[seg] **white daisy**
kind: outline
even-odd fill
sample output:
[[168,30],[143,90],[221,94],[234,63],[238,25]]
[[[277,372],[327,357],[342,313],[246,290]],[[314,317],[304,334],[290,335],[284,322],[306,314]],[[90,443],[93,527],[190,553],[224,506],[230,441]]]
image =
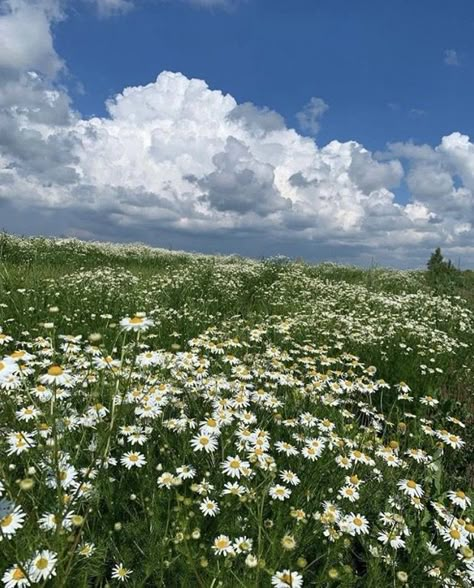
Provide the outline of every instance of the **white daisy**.
[[278,571],[273,575],[271,579],[272,585],[276,588],[301,588],[303,585],[303,579],[302,575],[297,572],[293,572],[288,569],[282,571]]
[[57,554],[48,550],[37,551],[30,563],[28,573],[32,581],[36,583],[44,581],[56,574],[55,568],[57,561]]
[[147,463],[145,457],[142,453],[130,451],[126,453],[122,456],[120,460],[121,464],[125,466],[127,469],[131,469],[132,467],[136,467],[140,468]]

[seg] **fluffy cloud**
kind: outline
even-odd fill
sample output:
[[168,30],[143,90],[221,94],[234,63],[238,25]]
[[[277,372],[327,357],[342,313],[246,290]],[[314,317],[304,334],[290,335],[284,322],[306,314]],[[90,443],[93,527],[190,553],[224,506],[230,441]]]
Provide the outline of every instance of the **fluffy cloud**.
[[52,77],[63,67],[63,63],[54,50],[51,29],[51,23],[63,17],[59,5],[59,0],[44,0],[27,2],[23,0],[0,0],[0,72],[5,76],[7,72],[14,76],[19,72],[34,70]]
[[298,112],[296,116],[301,129],[304,131],[314,135],[318,133],[320,128],[320,119],[329,108],[328,104],[323,99],[316,97],[312,97],[308,103],[304,107],[302,111]]
[[451,66],[459,66],[459,59],[456,50],[452,49],[446,49],[444,52],[444,58],[443,60],[446,65]]
[[[13,39],[12,30],[21,30],[21,16],[33,14],[38,26],[36,39],[20,54],[10,42],[9,58],[2,57],[0,72],[0,216],[3,228],[24,232],[38,231],[92,238],[144,240],[154,244],[212,251],[233,251],[256,255],[281,253],[364,262],[376,256],[377,261],[399,265],[423,263],[431,249],[440,244],[447,253],[474,264],[474,145],[467,136],[457,133],[444,137],[437,147],[407,143],[390,144],[384,153],[372,153],[359,143],[332,141],[323,147],[289,127],[278,113],[247,102],[239,105],[232,96],[209,88],[203,80],[188,78],[179,73],[163,72],[151,84],[129,87],[107,101],[107,116],[84,119],[72,109],[70,97],[53,79],[64,66],[52,47],[51,26],[61,15],[57,4],[45,2],[39,4],[8,0],[0,17],[0,29],[8,32],[6,39]],[[313,132],[325,107],[311,102],[306,113]],[[396,195],[401,185],[411,193],[401,202]]]
[[90,2],[95,2],[98,12],[100,16],[106,17],[118,14],[122,14],[127,12],[133,8],[134,4],[132,0],[87,0]]

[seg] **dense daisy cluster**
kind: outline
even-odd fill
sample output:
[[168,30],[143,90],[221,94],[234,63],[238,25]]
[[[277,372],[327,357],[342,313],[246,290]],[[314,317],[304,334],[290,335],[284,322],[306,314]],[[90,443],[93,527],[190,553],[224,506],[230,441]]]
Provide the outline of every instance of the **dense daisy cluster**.
[[21,289],[9,282],[0,293],[0,577],[7,588],[35,585],[79,586],[112,583],[145,586],[297,587],[319,585],[350,586],[474,586],[474,509],[467,475],[452,467],[468,451],[469,421],[463,407],[447,400],[443,382],[455,372],[469,380],[474,318],[462,299],[433,297],[426,292],[388,294],[366,285],[332,280],[301,264],[214,261],[193,257],[185,263],[164,259],[157,269],[147,267],[145,273],[111,266],[67,271],[60,277],[45,276]]

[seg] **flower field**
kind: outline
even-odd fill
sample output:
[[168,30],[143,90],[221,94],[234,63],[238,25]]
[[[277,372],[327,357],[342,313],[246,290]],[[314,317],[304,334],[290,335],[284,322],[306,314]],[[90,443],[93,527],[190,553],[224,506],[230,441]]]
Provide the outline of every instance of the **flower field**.
[[262,261],[186,254],[131,245],[125,246],[3,236],[0,242],[0,577],[7,588],[29,585],[79,587],[115,585],[217,588],[288,587],[474,586],[474,509],[472,503],[472,421],[474,312],[462,295],[436,296],[427,286],[423,273],[356,268],[326,264],[313,266],[280,258]]

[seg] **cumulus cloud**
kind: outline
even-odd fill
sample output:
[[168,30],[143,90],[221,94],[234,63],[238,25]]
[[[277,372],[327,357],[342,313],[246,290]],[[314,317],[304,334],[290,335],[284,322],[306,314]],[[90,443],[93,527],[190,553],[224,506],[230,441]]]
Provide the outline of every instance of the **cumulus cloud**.
[[320,119],[329,108],[328,104],[321,98],[316,97],[312,97],[308,103],[304,107],[296,116],[300,127],[304,131],[314,135],[318,133],[320,129]]
[[[378,261],[397,265],[423,263],[431,249],[438,245],[474,263],[474,145],[466,135],[451,133],[435,147],[410,142],[389,144],[384,152],[372,153],[356,141],[333,141],[320,148],[313,139],[288,128],[282,115],[249,102],[239,104],[231,95],[209,88],[204,80],[191,79],[179,73],[163,72],[149,84],[125,88],[106,102],[107,116],[85,119],[72,109],[69,94],[54,81],[64,65],[52,46],[51,27],[61,16],[59,6],[50,0],[39,3],[8,0],[1,5],[0,30],[7,31],[6,39],[14,39],[12,32],[22,29],[21,19],[33,15],[38,28],[30,46],[19,52],[10,41],[8,59],[1,55],[0,82],[0,213],[2,228],[24,232],[45,232],[95,238],[143,240],[154,244],[212,251],[232,251],[256,255],[282,253],[363,262],[375,256]],[[303,123],[314,132],[327,105],[310,101]],[[408,200],[398,202],[395,191],[402,185],[411,192]]]
[[0,75],[3,69],[3,77],[8,73],[13,76],[20,72],[34,70],[49,76],[54,77],[65,65],[54,49],[51,28],[53,22],[62,18],[59,1],[53,0],[32,1],[28,2],[24,0],[0,0]]
[[458,55],[456,50],[452,49],[446,49],[444,52],[444,57],[443,61],[446,65],[451,66],[458,66],[460,65]]
[[134,4],[133,0],[86,0],[89,2],[94,3],[97,9],[99,16],[104,17],[108,17],[123,14],[129,11],[134,8]]

